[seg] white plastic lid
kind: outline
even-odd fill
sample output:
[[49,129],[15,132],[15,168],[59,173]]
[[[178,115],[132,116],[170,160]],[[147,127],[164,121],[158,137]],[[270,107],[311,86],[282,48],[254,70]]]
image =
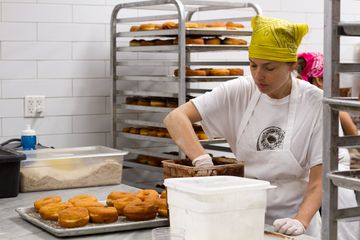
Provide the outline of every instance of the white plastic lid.
[[26,128],[25,130],[22,130],[22,136],[34,136],[36,135],[36,131],[32,129],[31,128],[30,124],[28,124],[27,123]]
[[210,176],[208,177],[197,177],[175,178],[171,178],[165,179],[164,184],[167,187],[172,188],[179,191],[191,193],[204,195],[209,194],[215,194],[246,190],[263,190],[273,188],[270,184],[270,182],[261,180],[240,177],[230,176]]

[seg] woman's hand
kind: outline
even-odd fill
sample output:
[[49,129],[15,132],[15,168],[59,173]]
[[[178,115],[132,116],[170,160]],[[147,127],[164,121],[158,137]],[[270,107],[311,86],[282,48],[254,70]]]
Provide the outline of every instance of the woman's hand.
[[304,226],[299,220],[290,218],[284,218],[282,219],[278,219],[273,222],[274,230],[280,233],[281,233],[294,236],[304,234],[305,232],[306,231]]

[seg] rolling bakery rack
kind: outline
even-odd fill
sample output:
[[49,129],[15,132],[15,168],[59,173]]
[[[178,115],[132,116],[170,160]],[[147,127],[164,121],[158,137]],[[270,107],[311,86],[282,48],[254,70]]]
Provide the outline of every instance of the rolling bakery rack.
[[[123,132],[123,127],[147,127],[164,128],[163,119],[174,107],[164,107],[146,106],[127,104],[127,99],[134,97],[148,97],[176,99],[177,106],[185,103],[190,96],[194,96],[209,91],[212,87],[201,85],[214,84],[236,78],[238,76],[186,76],[186,67],[237,66],[248,66],[249,61],[200,61],[195,59],[199,53],[238,51],[246,53],[249,45],[200,45],[186,44],[186,37],[195,36],[217,37],[222,36],[251,36],[251,31],[245,30],[223,30],[199,28],[195,29],[189,29],[184,26],[186,22],[204,23],[213,22],[249,22],[253,16],[262,14],[259,5],[249,3],[210,1],[164,0],[154,0],[119,4],[114,7],[111,19],[111,72],[113,83],[112,90],[112,115],[113,119],[112,132],[113,146],[129,151],[132,159],[135,154],[139,154],[168,159],[183,159],[184,155],[169,137],[148,136]],[[146,23],[162,23],[171,21],[177,22],[179,26],[175,29],[144,31],[129,31],[130,26]],[[136,38],[149,39],[159,38],[163,39],[178,38],[178,45],[140,46],[129,46],[129,41]],[[216,139],[214,140],[201,140],[202,145],[209,150],[231,152],[224,139]],[[132,167],[152,171],[162,172],[162,168],[141,164],[131,159],[124,160],[124,166]],[[147,54],[157,55],[171,53],[173,57],[169,59],[153,59],[149,60],[141,58]],[[138,11],[138,17],[130,17],[124,12],[128,10]],[[209,15],[209,11],[215,18],[209,19],[201,19],[202,14]],[[178,76],[174,76],[173,69],[179,69]],[[177,152],[176,155],[167,153],[168,150]],[[125,58],[129,54],[133,56],[130,60]],[[140,14],[140,11],[146,11],[146,14]],[[144,72],[147,68],[148,72]]]
[[360,191],[360,170],[338,171],[338,147],[360,147],[360,136],[353,136],[339,137],[338,133],[339,123],[339,111],[360,112],[360,102],[358,101],[339,97],[339,72],[360,72],[360,63],[340,63],[340,36],[360,36],[360,22],[340,22],[340,0],[325,0],[325,27],[324,36],[325,50],[324,48],[325,57],[324,108],[323,161],[324,165],[323,184],[324,187],[322,209],[322,217],[323,221],[322,236],[322,240],[333,240],[337,239],[337,220],[354,220],[360,221],[360,207],[338,209],[338,187]]

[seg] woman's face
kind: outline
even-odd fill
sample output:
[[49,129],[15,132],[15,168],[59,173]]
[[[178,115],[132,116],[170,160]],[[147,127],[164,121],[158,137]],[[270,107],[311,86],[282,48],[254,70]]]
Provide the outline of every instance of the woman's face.
[[[287,96],[291,88],[291,72],[296,68],[296,63],[286,63],[260,59],[252,58],[250,61],[250,68],[252,76],[258,88],[261,92],[266,94],[274,98],[281,98]],[[283,94],[287,94],[283,96]]]

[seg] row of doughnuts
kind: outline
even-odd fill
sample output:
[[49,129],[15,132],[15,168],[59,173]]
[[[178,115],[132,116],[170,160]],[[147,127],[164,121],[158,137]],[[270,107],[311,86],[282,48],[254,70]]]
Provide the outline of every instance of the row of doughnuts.
[[[243,39],[233,38],[228,38],[228,37],[221,39],[223,38],[215,37],[208,38],[200,37],[186,37],[186,44],[208,45],[247,45],[247,41]],[[150,46],[171,45],[177,45],[178,43],[178,39],[176,38],[174,39],[170,39],[164,40],[158,39],[148,40],[138,39],[134,39],[129,42],[129,46]]]
[[178,105],[178,100],[177,98],[163,97],[144,97],[136,96],[126,97],[126,104],[135,105],[145,106],[162,107],[176,108]]
[[[222,22],[202,23],[186,22],[185,25],[186,28],[204,28],[208,29],[229,30],[240,30],[244,28],[244,25],[240,23],[228,22]],[[154,24],[152,23],[142,24],[138,26],[131,26],[130,30],[131,32],[138,31],[142,31],[161,30],[174,29],[178,28],[178,24],[174,22],[166,22],[162,24]]]
[[[241,68],[226,68],[222,69],[214,68],[204,68],[196,69],[186,68],[186,76],[240,76],[244,75],[244,70]],[[177,69],[174,71],[174,75],[177,76],[179,75],[179,70]]]
[[[157,166],[160,167],[162,166],[162,161],[164,160],[168,160],[168,159],[157,157],[147,155],[139,154],[135,160],[136,162],[153,166]],[[178,152],[165,152],[162,154],[168,154],[176,156],[178,156]]]
[[[133,127],[127,127],[122,130],[125,133],[138,134],[146,136],[158,137],[171,138],[170,134],[169,133],[166,128],[146,127],[139,128]],[[199,140],[204,140],[208,139],[208,138],[204,131],[200,128],[198,128],[194,127],[195,132]]]
[[166,192],[164,192],[160,195],[154,190],[141,190],[135,193],[125,192],[112,192],[108,195],[106,200],[107,206],[99,202],[96,197],[84,194],[78,195],[70,199],[66,202],[62,202],[62,198],[59,196],[50,196],[39,199],[34,202],[35,211],[39,213],[41,218],[45,220],[57,221],[60,226],[66,228],[82,227],[86,225],[90,222],[95,223],[109,223],[117,221],[119,216],[125,216],[127,220],[134,221],[140,221],[153,219],[158,215],[164,217],[168,217],[168,208],[166,200]]

